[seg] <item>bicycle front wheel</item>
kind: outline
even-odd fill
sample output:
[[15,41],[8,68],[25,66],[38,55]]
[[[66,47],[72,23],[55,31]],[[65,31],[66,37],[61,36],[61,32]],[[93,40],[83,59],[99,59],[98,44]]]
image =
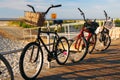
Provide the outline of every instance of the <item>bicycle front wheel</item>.
[[[79,62],[83,60],[87,54],[88,50],[88,45],[86,39],[83,37],[82,37],[78,40],[73,41],[70,47],[70,60],[74,63]],[[77,47],[75,47],[76,44]],[[76,43],[76,41],[77,41],[77,42]]]
[[107,47],[109,47],[111,43],[111,39],[108,33],[103,32],[103,33],[98,34],[97,36],[97,40],[95,50],[99,51],[103,51],[107,49],[109,48]]
[[14,80],[14,77],[12,69],[9,63],[3,56],[3,55],[0,54],[0,80]]
[[96,34],[93,34],[88,41],[89,47],[88,52],[91,54],[95,48],[96,43],[97,39]]
[[57,63],[61,65],[65,64],[68,59],[69,55],[69,44],[67,38],[63,37],[60,37],[57,42],[55,48],[55,55]]
[[32,43],[27,44],[24,48],[20,57],[19,68],[20,66],[20,72],[22,76],[25,80],[31,80],[32,78],[32,80],[36,78],[39,74],[42,68],[43,64],[43,53],[41,48],[38,43],[34,42],[30,42]]

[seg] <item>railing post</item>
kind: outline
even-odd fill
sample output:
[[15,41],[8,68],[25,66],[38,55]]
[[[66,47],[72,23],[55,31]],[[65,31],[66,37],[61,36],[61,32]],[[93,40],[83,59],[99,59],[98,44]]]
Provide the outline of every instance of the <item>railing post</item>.
[[67,28],[68,26],[67,30],[68,28],[68,34],[67,32],[68,38],[69,40],[70,38],[70,25],[68,24]]
[[64,26],[65,32],[66,35],[66,26]]
[[[47,35],[47,43],[50,44],[50,39],[50,35]],[[52,67],[51,66],[51,64],[48,60],[47,64],[48,62],[48,68]],[[49,51],[50,49],[50,45],[48,47]]]

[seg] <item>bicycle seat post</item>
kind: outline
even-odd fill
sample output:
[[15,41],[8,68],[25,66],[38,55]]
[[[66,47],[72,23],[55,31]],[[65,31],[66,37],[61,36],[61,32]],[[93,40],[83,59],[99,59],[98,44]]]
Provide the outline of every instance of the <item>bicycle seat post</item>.
[[39,36],[41,32],[41,28],[38,28],[38,36]]

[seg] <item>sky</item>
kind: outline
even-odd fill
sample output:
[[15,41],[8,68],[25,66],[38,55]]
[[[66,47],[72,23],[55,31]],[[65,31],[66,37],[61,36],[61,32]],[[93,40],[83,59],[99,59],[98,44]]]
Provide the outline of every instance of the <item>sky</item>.
[[51,9],[47,15],[46,16],[47,19],[50,19],[52,13],[56,13],[57,15],[57,19],[82,19],[82,15],[81,17],[80,13],[77,8],[80,8],[85,14],[86,18],[98,19],[102,19],[106,18],[104,16],[103,10],[104,10],[109,14],[107,15],[113,18],[120,18],[120,0],[0,0],[0,18],[16,18],[23,17],[24,15],[24,11],[31,11],[31,9],[25,5],[29,4],[32,5],[35,7],[36,11],[43,12],[45,12],[49,6],[53,5],[51,4],[56,5],[61,4],[62,6],[60,7]]

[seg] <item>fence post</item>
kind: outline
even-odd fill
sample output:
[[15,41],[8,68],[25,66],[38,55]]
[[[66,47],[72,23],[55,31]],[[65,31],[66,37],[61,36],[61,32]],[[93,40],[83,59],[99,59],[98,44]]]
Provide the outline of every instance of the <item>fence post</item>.
[[[47,44],[50,44],[50,34],[48,35],[47,36]],[[48,63],[48,68],[50,68],[51,67],[51,63],[50,62],[46,62]],[[48,47],[49,51],[50,49],[50,45]],[[47,25],[47,27],[48,27],[48,26]]]
[[69,40],[70,38],[70,25],[68,24],[67,28],[68,26],[67,30],[68,28],[68,34],[67,32],[68,38]]

